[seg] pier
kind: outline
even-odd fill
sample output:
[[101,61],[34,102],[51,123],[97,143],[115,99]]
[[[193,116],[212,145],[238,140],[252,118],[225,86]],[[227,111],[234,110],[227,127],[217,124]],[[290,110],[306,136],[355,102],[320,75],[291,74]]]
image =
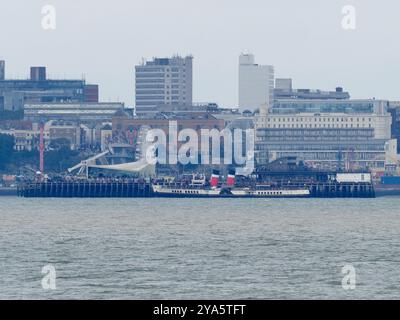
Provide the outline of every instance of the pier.
[[129,181],[108,181],[104,182],[90,181],[73,181],[71,182],[61,181],[55,182],[31,182],[23,184],[18,187],[18,195],[22,197],[47,197],[66,198],[70,197],[95,198],[117,197],[121,198],[144,197],[152,197],[152,189],[150,183]]
[[342,183],[333,182],[329,183],[320,183],[312,184],[308,187],[310,191],[310,196],[316,198],[375,198],[375,193],[374,188],[372,183]]
[[[147,197],[154,197],[152,184],[147,182],[121,181],[108,181],[104,182],[82,181],[74,181],[72,182],[60,181],[58,182],[31,182],[23,184],[18,187],[18,195],[22,197],[44,197],[67,198],[79,197],[84,198],[124,198]],[[305,188],[310,190],[310,197],[315,198],[371,198],[375,197],[375,192],[373,184],[369,183],[349,183],[327,182],[313,182],[315,183],[292,184],[283,183],[275,186],[275,188],[287,189],[300,188]]]

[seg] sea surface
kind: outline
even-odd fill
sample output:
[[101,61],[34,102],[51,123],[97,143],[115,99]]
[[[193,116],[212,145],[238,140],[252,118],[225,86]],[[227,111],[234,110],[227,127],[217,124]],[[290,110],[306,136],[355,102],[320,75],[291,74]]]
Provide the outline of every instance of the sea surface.
[[[386,197],[374,199],[131,199],[27,199],[15,197],[0,197],[0,299],[321,299],[400,299],[400,197]],[[55,269],[55,290],[42,288],[42,268],[49,265]],[[346,290],[342,287],[343,265],[351,265],[355,271],[355,288]]]

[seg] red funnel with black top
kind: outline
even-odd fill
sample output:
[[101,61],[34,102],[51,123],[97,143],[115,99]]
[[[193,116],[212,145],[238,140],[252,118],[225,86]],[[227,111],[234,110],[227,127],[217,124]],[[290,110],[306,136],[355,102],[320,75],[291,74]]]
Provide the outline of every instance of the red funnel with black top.
[[227,185],[230,186],[234,186],[235,184],[235,170],[229,170],[227,178]]
[[217,187],[219,182],[219,171],[217,170],[213,170],[212,173],[210,183],[211,187]]

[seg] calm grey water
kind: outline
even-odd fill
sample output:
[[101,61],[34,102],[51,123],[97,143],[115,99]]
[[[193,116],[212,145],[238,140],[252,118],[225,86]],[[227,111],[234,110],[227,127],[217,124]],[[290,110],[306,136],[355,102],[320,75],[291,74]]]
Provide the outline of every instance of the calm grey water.
[[[242,299],[253,298],[268,299],[293,298],[297,299],[334,298],[356,299],[361,298],[400,298],[400,198],[394,197],[371,199],[164,199],[25,199],[13,197],[0,197],[0,299],[79,299],[83,298],[118,299]],[[43,265],[52,264],[56,269],[56,290],[44,290],[41,285]],[[343,290],[341,269],[344,264],[352,264],[356,270],[356,289]]]

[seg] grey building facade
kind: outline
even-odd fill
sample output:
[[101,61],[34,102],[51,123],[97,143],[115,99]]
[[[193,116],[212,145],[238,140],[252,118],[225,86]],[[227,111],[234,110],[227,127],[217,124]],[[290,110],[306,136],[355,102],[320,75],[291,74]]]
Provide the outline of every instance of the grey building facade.
[[350,99],[350,95],[348,92],[344,91],[342,87],[336,87],[334,91],[328,91],[317,89],[293,89],[292,84],[292,79],[288,78],[275,78],[274,98],[275,100],[286,99],[317,99],[322,100],[335,99],[339,100],[346,99]]
[[193,56],[187,56],[185,57],[175,56],[171,58],[155,58],[135,67],[135,104],[137,108],[156,107],[159,105],[192,105],[192,64]]
[[[392,137],[397,140],[400,141],[400,101],[391,101],[389,104],[388,112],[391,114],[392,118],[392,125],[391,129],[392,133]],[[398,151],[400,154],[400,144],[398,144]]]
[[[32,67],[30,74],[31,75],[30,79],[19,80],[0,78],[0,111],[13,111],[22,110],[25,104],[30,103],[79,103],[89,101],[94,102],[92,97],[88,101],[87,87],[85,80],[51,80],[46,78],[46,67]],[[5,68],[3,62],[3,70]]]
[[4,60],[0,60],[0,81],[5,79],[5,62]]
[[100,122],[111,121],[115,114],[120,110],[124,110],[124,104],[117,102],[112,102],[108,103],[49,103],[29,104],[25,104],[24,109],[24,119],[34,122],[55,120],[72,121],[80,123]]

